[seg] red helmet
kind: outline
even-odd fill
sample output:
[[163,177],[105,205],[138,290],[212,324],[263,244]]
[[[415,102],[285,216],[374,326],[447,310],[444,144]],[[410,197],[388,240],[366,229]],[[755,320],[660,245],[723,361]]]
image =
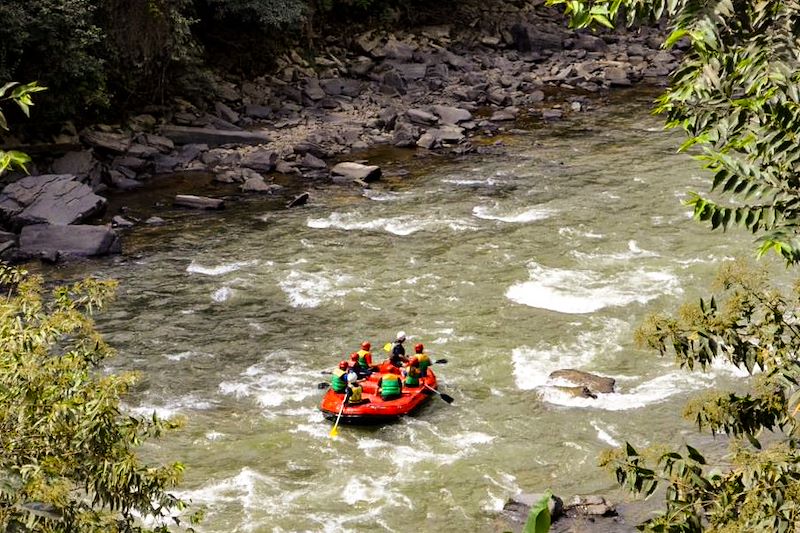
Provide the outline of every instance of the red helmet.
[[344,360],[339,363],[338,368],[344,370],[348,368],[348,362]]
[[424,349],[424,347],[422,343],[419,343],[414,346],[415,353],[422,353]]
[[371,349],[371,345],[370,342],[366,341],[365,341],[361,343],[361,348],[365,350],[369,350]]
[[419,361],[417,357],[412,357],[409,361],[409,365],[411,366],[415,366],[415,367],[419,366]]
[[359,357],[359,355],[357,352],[353,352],[350,357],[351,361],[357,361]]

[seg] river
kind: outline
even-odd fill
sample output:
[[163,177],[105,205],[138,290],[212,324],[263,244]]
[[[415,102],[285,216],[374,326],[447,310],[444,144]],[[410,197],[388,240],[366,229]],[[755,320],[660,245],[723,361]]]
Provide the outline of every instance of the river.
[[[597,453],[626,439],[639,446],[661,441],[679,443],[696,432],[680,415],[684,401],[694,392],[733,380],[737,372],[722,367],[705,374],[681,372],[672,361],[634,347],[631,333],[647,313],[674,310],[683,299],[700,295],[723,259],[751,253],[752,238],[740,233],[713,233],[693,220],[681,201],[689,190],[706,191],[709,180],[687,156],[674,153],[682,134],[662,131],[661,120],[648,114],[651,97],[630,93],[608,107],[503,139],[507,153],[438,161],[406,159],[407,177],[386,179],[363,193],[345,187],[313,192],[311,205],[288,211],[257,201],[244,201],[221,213],[166,211],[167,226],[136,229],[126,237],[126,257],[89,263],[89,272],[121,281],[119,300],[97,320],[118,353],[109,370],[138,370],[143,378],[127,403],[138,414],[186,415],[188,427],[144,448],[150,459],[183,461],[188,466],[180,494],[208,508],[200,531],[494,531],[496,513],[509,495],[552,489],[559,495],[611,492],[616,486],[611,476],[596,466]],[[328,438],[330,427],[318,410],[322,374],[368,339],[378,351],[399,330],[407,331],[410,345],[422,341],[433,358],[449,360],[435,368],[443,390],[456,399],[451,406],[436,398],[415,415],[382,427],[343,427],[337,439]],[[570,398],[545,385],[550,371],[572,367],[617,378],[618,392],[594,400]]]

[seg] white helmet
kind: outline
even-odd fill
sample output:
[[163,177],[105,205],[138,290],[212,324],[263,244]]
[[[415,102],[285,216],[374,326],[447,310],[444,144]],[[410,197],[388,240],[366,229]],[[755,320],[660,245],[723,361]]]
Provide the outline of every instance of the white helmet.
[[396,336],[396,340],[400,341],[404,341],[406,338],[406,333],[403,331],[399,331]]
[[356,381],[357,381],[357,377],[356,373],[350,372],[349,374],[348,372],[347,379],[348,383],[352,383]]

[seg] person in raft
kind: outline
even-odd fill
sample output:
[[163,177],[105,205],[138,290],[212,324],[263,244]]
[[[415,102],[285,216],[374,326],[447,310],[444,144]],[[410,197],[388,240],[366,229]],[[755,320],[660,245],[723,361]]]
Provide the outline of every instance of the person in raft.
[[358,380],[358,377],[355,373],[351,372],[347,376],[348,389],[347,400],[347,404],[359,404],[367,400],[363,399],[363,389]]
[[377,384],[379,394],[383,400],[392,400],[400,397],[402,393],[402,384],[400,376],[394,373],[383,373]]
[[420,377],[426,377],[428,368],[432,363],[428,354],[424,353],[424,345],[421,343],[417,343],[414,347],[415,354],[414,356],[419,362]]
[[409,387],[420,387],[420,378],[421,374],[419,366],[419,361],[417,357],[412,357],[409,361],[404,372],[405,376],[404,384]]
[[358,352],[354,352],[355,357],[354,362],[354,369],[360,378],[367,377],[373,371],[377,369],[373,367],[372,359],[372,355],[370,351],[372,345],[367,341],[361,342],[361,348]]
[[344,394],[347,390],[347,385],[346,376],[348,373],[348,362],[343,360],[338,364],[338,368],[334,370],[331,379],[331,389],[336,393]]
[[396,367],[400,368],[404,364],[408,362],[405,354],[405,350],[403,343],[406,339],[406,335],[404,331],[399,331],[393,344],[391,350],[390,363]]

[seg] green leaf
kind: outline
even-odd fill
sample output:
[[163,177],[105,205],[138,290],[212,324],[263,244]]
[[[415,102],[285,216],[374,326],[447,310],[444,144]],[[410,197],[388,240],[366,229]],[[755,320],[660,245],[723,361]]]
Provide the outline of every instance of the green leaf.
[[532,506],[523,529],[523,533],[547,533],[550,529],[551,523],[551,519],[548,505],[553,494],[548,490],[538,502]]

